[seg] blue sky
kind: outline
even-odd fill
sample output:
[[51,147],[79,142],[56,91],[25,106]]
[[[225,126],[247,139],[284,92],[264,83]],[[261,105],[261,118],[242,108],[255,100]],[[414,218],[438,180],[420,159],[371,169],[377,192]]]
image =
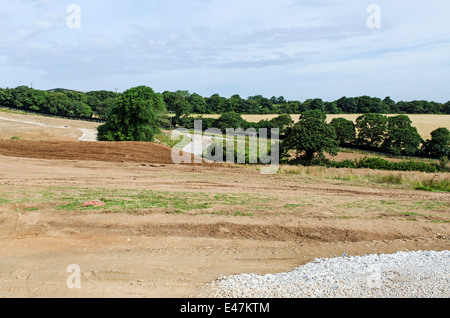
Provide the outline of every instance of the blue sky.
[[[394,100],[424,99],[445,102],[450,100],[450,0],[398,0],[394,1],[360,0],[337,1],[333,0],[227,0],[103,1],[89,0],[2,0],[0,11],[0,87],[14,87],[25,84],[40,89],[60,87],[82,90],[124,90],[139,85],[148,85],[158,92],[184,90],[206,96],[217,93],[225,97],[237,94],[244,98],[259,94],[267,97],[282,96],[289,100],[304,100],[310,98],[320,98],[331,101],[343,97],[367,95],[383,98],[390,95]],[[367,21],[371,13],[366,10],[373,3],[381,9],[380,28],[368,28]],[[70,28],[66,22],[71,13],[66,10],[73,3],[80,8],[80,28]]]

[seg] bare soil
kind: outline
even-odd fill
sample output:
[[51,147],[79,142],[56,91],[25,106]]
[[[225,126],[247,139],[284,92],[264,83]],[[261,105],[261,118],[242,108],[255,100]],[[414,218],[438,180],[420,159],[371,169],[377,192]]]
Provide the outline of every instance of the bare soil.
[[[0,154],[8,156],[14,156],[43,159],[59,159],[89,161],[124,162],[131,162],[155,164],[174,164],[171,156],[172,148],[162,145],[152,143],[138,142],[129,143],[125,142],[118,142],[114,143],[106,142],[94,142],[96,143],[77,141],[45,141],[45,142],[33,140],[0,140]],[[191,155],[191,163],[195,162],[194,157]]]
[[[177,165],[172,163],[169,148],[160,145],[137,143],[92,143],[58,139],[59,133],[54,136],[49,132],[47,141],[25,140],[0,140],[0,297],[141,297],[164,298],[208,297],[207,284],[223,276],[245,273],[267,274],[287,271],[321,257],[383,253],[412,250],[448,250],[450,246],[450,197],[448,193],[425,192],[371,184],[361,184],[302,175],[261,175],[257,168],[228,165]],[[130,202],[149,192],[169,205],[139,208],[109,209],[64,208],[79,195],[86,200],[101,200],[108,196],[117,201]],[[66,268],[73,263],[81,267],[81,289],[69,289],[66,282],[70,274]],[[206,207],[188,208],[203,204],[208,199]]]
[[[299,176],[261,175],[257,170],[230,166],[190,165],[175,165],[161,158],[162,152],[145,152],[145,157],[138,157],[143,148],[141,144],[111,145],[111,155],[99,158],[97,143],[68,142],[66,148],[59,148],[55,142],[4,141],[0,143],[0,192],[7,201],[0,205],[0,292],[2,297],[152,297],[159,298],[208,297],[206,284],[223,276],[244,273],[275,273],[289,270],[320,257],[382,253],[410,250],[448,250],[450,230],[447,222],[435,222],[450,219],[449,194],[433,193],[367,186],[350,186],[338,181],[314,180]],[[254,202],[234,204],[219,203],[210,210],[195,210],[180,214],[171,214],[159,208],[136,211],[62,210],[57,208],[62,202],[51,200],[24,200],[29,196],[57,189],[81,189],[108,189],[149,190],[172,194],[183,193],[202,193],[214,195],[248,195]],[[72,264],[80,265],[82,289],[69,289],[66,284],[67,267]],[[427,211],[418,209],[412,216],[400,212],[403,205],[409,209],[411,202],[441,204]],[[383,210],[383,202],[397,205],[397,211]],[[59,149],[43,153],[35,149]],[[130,156],[121,156],[124,148]],[[239,215],[239,210],[253,213]],[[150,150],[162,148],[148,145]],[[78,154],[74,148],[83,149]]]

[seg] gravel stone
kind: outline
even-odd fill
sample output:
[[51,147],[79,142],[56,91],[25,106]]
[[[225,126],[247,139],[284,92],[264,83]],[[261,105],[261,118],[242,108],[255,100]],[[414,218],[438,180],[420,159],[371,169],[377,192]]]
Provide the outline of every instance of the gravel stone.
[[212,298],[446,298],[450,297],[450,251],[420,251],[416,252],[398,252],[394,254],[376,254],[350,257],[346,256],[329,259],[322,258],[313,260],[312,262],[285,273],[261,275],[253,274],[244,274],[220,278],[209,286]]

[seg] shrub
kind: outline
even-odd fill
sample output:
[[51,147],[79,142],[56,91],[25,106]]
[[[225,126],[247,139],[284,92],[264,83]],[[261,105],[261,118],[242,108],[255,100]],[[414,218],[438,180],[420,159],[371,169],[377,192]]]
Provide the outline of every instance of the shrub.
[[339,162],[335,161],[328,161],[328,166],[338,168],[350,168],[359,169],[363,168],[370,169],[382,170],[395,171],[417,171],[430,173],[434,173],[444,171],[438,164],[432,163],[428,163],[420,161],[412,161],[414,160],[396,162],[390,161],[377,157],[364,157],[364,158],[352,160],[344,160]]

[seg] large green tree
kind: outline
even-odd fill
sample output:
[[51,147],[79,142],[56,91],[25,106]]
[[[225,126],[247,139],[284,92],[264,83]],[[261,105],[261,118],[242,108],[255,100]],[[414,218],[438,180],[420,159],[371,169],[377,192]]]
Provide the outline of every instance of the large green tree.
[[215,114],[221,114],[227,111],[226,108],[226,100],[228,100],[224,97],[222,97],[218,94],[214,94],[209,98],[205,98],[207,105],[208,113]]
[[389,117],[387,121],[387,129],[386,136],[382,145],[381,146],[382,151],[396,155],[414,155],[418,153],[420,145],[423,141],[421,137],[416,128],[412,126],[412,122],[408,116],[404,115],[399,115],[397,116]]
[[431,138],[424,142],[422,146],[422,152],[427,156],[435,158],[441,158],[445,156],[450,156],[450,131],[446,128],[438,128],[431,133]]
[[192,107],[192,112],[198,114],[205,114],[207,111],[207,104],[204,98],[200,95],[196,93],[192,93],[194,94],[191,94],[188,100],[190,104]]
[[321,160],[325,158],[324,153],[328,153],[331,155],[337,155],[339,147],[335,131],[326,121],[326,114],[318,110],[312,110],[302,114],[299,121],[292,128],[287,131],[285,139],[281,142],[281,152],[283,157],[289,157],[288,153],[292,150],[296,150],[296,158],[298,158],[304,162],[311,162],[315,160]]
[[358,105],[356,99],[351,97],[349,98],[348,98],[344,96],[338,100],[337,101],[337,108],[341,110],[341,112],[346,113],[356,113],[358,109]]
[[330,123],[330,124],[334,129],[340,146],[347,146],[351,144],[355,141],[356,137],[356,126],[354,122],[345,118],[344,118],[338,117],[340,118],[334,118]]
[[158,120],[158,115],[166,112],[166,107],[161,95],[154,92],[152,88],[145,86],[139,86],[125,91],[119,98],[117,106],[113,108],[105,124],[98,127],[98,141],[139,141],[152,142],[155,134],[159,133],[160,127]]
[[245,120],[241,117],[241,115],[233,111],[231,112],[227,112],[220,116],[215,122],[215,128],[221,129],[220,130],[224,133],[226,133],[226,128],[233,129],[239,128],[246,129],[247,124]]
[[383,142],[387,131],[387,116],[381,114],[369,113],[370,114],[365,114],[357,118],[356,122],[356,126],[358,133],[357,141],[357,145],[366,148],[376,149],[378,150]]

